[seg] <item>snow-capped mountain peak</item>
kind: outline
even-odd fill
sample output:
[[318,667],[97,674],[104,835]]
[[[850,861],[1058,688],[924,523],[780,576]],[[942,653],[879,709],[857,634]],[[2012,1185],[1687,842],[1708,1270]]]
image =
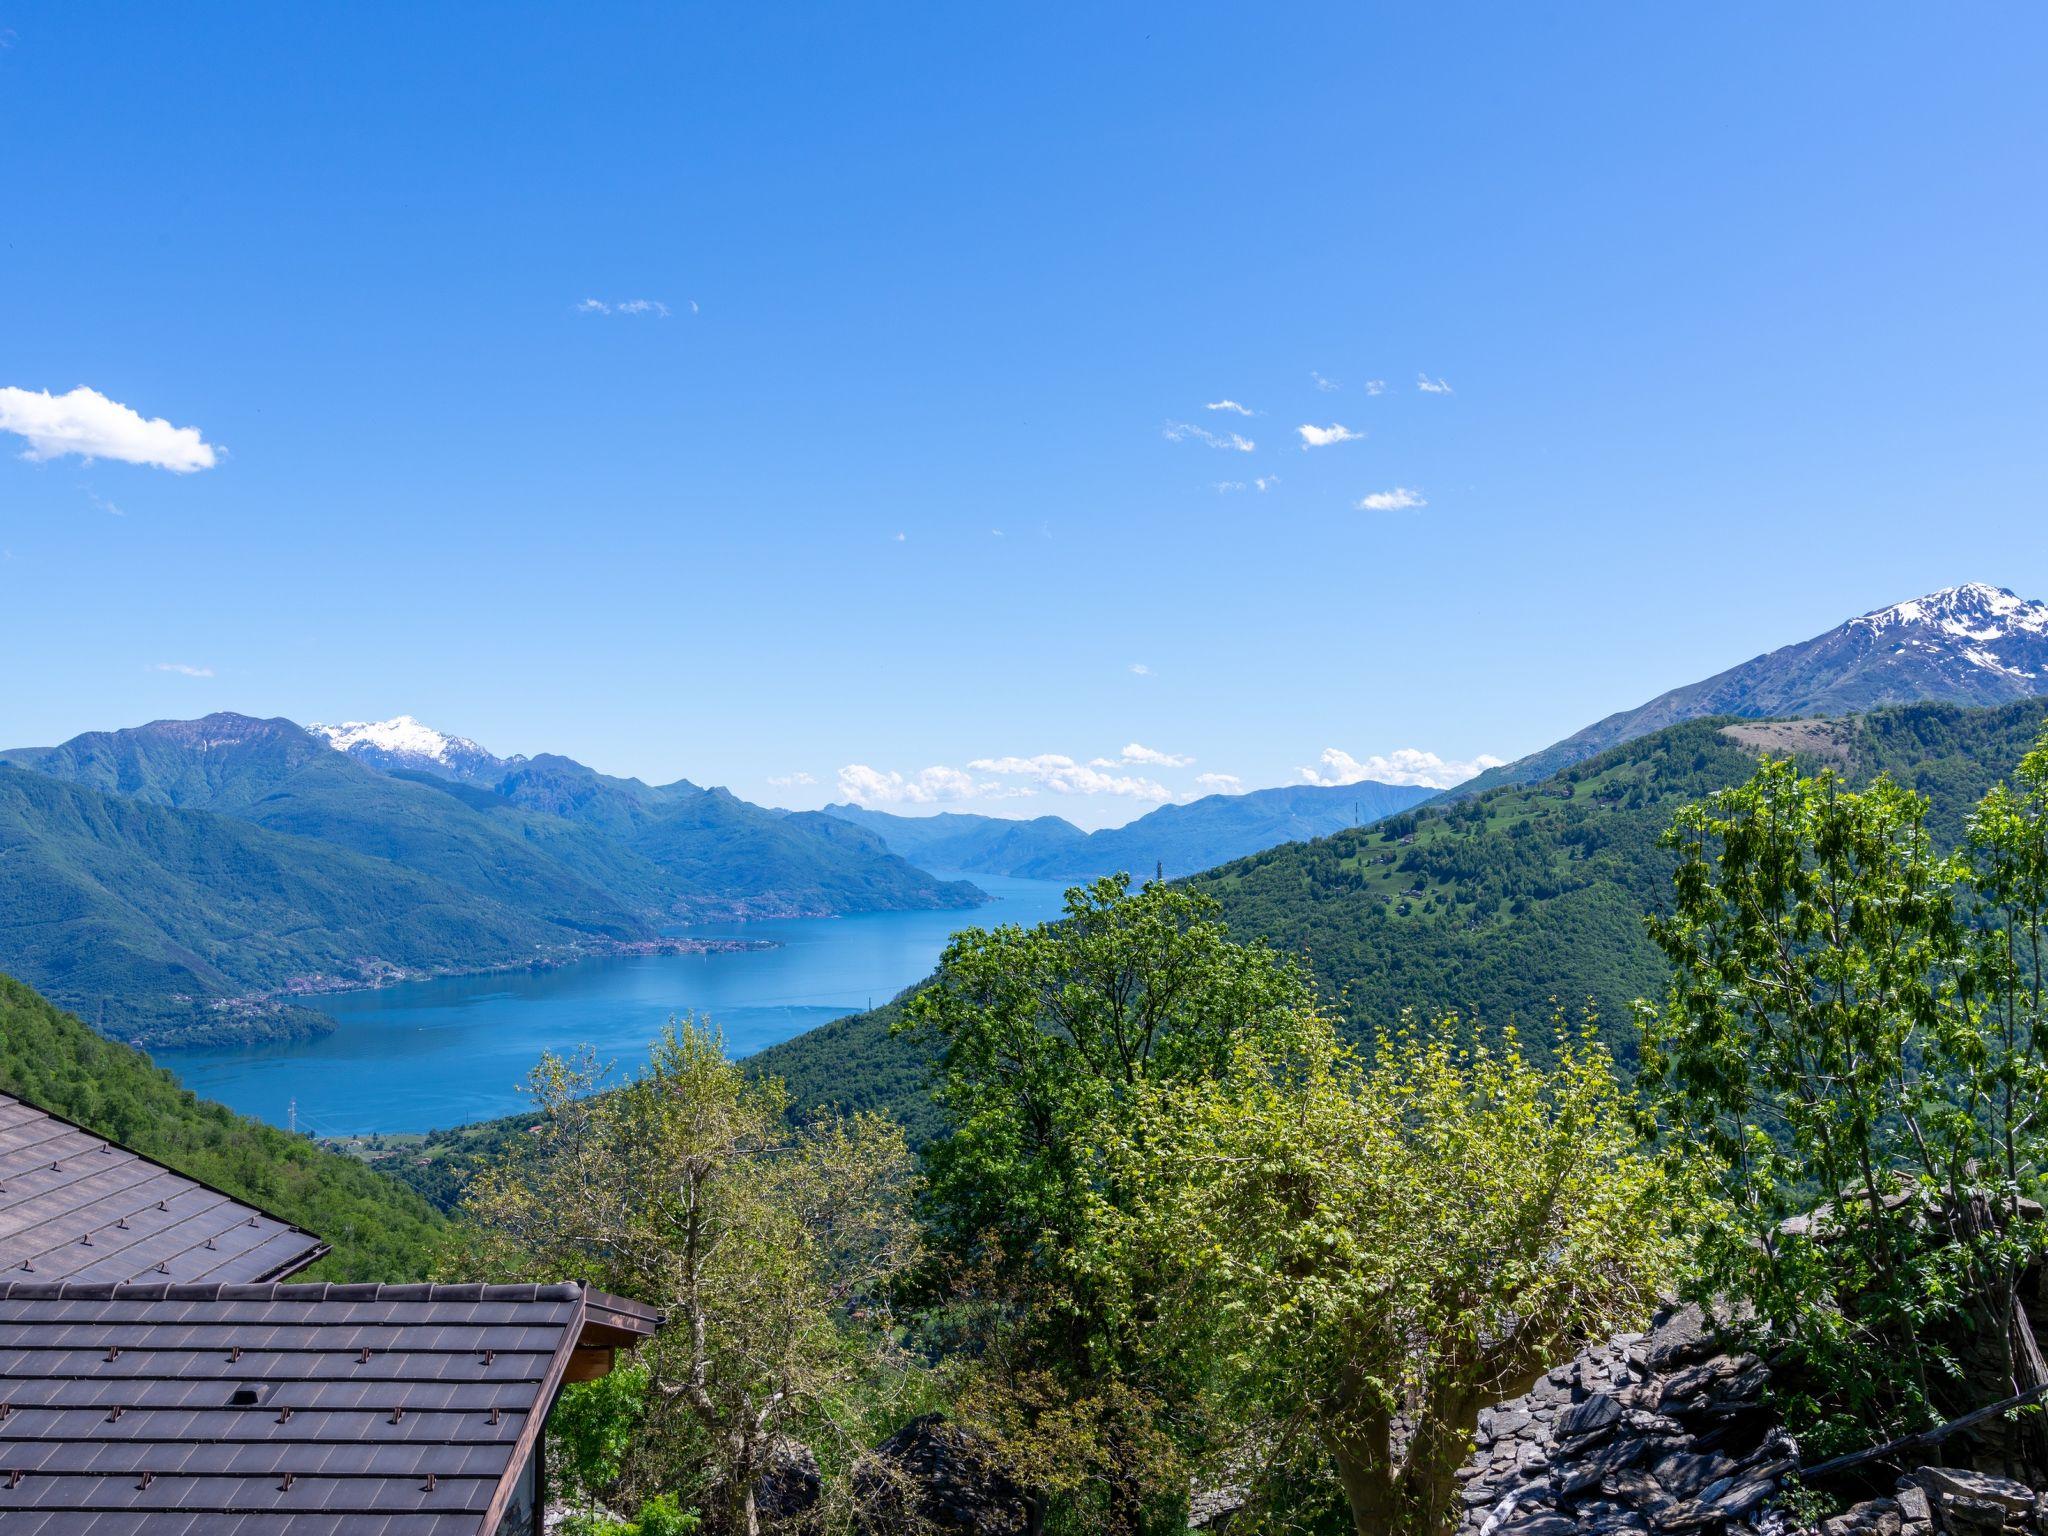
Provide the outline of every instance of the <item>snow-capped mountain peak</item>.
[[498,764],[499,760],[473,740],[440,732],[408,714],[381,721],[308,725],[307,730],[334,748],[379,769],[417,769],[465,779]]
[[1973,582],[1943,589],[1863,616],[1852,623],[1879,633],[1902,626],[1928,626],[1953,637],[1980,642],[1999,640],[2015,634],[2048,634],[2048,604],[2021,598],[2008,589]]

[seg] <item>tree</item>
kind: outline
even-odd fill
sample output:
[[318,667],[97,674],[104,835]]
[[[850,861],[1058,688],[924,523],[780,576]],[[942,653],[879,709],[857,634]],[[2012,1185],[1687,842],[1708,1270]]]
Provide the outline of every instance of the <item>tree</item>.
[[1312,1009],[1312,990],[1299,971],[1264,947],[1231,943],[1211,900],[1156,882],[1133,893],[1125,876],[1069,891],[1063,919],[1030,931],[1013,926],[956,935],[934,981],[910,1002],[903,1028],[937,1040],[936,1096],[950,1128],[927,1152],[925,1215],[958,1311],[969,1313],[982,1372],[966,1393],[979,1429],[996,1440],[1022,1482],[1093,1503],[1073,1516],[1097,1530],[1132,1531],[1172,1515],[1186,1488],[1173,1448],[1196,1434],[1183,1412],[1188,1377],[1202,1362],[1141,1351],[1151,1277],[1116,1265],[1103,1246],[1105,1219],[1127,1205],[1125,1175],[1104,1165],[1098,1151],[1130,1114],[1147,1083],[1200,1081],[1225,1069],[1240,1041],[1289,1034]]
[[1170,1281],[1162,1328],[1211,1352],[1238,1416],[1266,1424],[1265,1442],[1281,1454],[1304,1442],[1333,1470],[1359,1536],[1448,1532],[1456,1526],[1455,1472],[1470,1452],[1480,1408],[1519,1393],[1586,1334],[1617,1328],[1647,1312],[1680,1256],[1671,1221],[1679,1190],[1638,1136],[1635,1106],[1591,1030],[1560,1033],[1553,1066],[1532,1064],[1509,1033],[1502,1046],[1459,1046],[1457,1020],[1381,1034],[1362,1059],[1323,1020],[1284,1046],[1244,1041],[1221,1077],[1150,1086],[1126,1133],[1105,1148],[1107,1159],[1139,1196],[1119,1223],[1129,1257]]
[[[1972,1335],[2002,1340],[2003,1370],[2013,1392],[2047,1380],[2015,1288],[2040,1239],[2020,1217],[2020,1185],[2031,1175],[2043,1074],[2038,965],[2023,948],[2040,931],[2046,868],[2039,853],[2048,756],[2036,750],[2019,794],[1996,788],[1973,819],[1970,854],[1940,853],[1926,827],[1927,800],[1882,777],[1854,792],[1831,771],[1807,778],[1792,763],[1766,760],[1748,782],[1681,810],[1666,839],[1679,856],[1673,913],[1649,922],[1674,971],[1665,1008],[1642,1007],[1645,1071],[1682,1133],[1709,1151],[1728,1214],[1703,1247],[1703,1282],[1742,1302],[1775,1347],[1774,1384],[1809,1449],[1820,1454],[1890,1438],[1979,1405],[1959,1398]],[[1963,898],[1975,882],[1983,894],[1973,912]]]
[[478,1172],[462,1210],[477,1240],[473,1261],[490,1272],[570,1274],[662,1307],[668,1324],[643,1351],[651,1377],[652,1414],[668,1404],[690,1416],[708,1456],[714,1524],[729,1536],[755,1536],[762,1526],[754,1489],[782,1436],[815,1424],[873,1368],[888,1320],[885,1287],[915,1256],[911,1162],[899,1128],[879,1116],[827,1117],[792,1130],[779,1082],[750,1079],[726,1057],[718,1035],[688,1021],[665,1030],[643,1075],[612,1087],[591,1060],[545,1056],[530,1078],[541,1119],[502,1161]]

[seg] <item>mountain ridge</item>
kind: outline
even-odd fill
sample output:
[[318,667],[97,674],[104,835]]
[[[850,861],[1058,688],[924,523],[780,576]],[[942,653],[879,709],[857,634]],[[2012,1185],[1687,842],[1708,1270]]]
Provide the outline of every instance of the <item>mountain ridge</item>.
[[1462,798],[1505,784],[1533,782],[1606,749],[1682,720],[1724,715],[1749,718],[1845,715],[1894,704],[1935,701],[1983,708],[2048,693],[2048,605],[1984,583],[1966,582],[1858,615],[1819,635],[1766,652],[1698,681],[1673,688],[1634,708],[1615,712],[1548,746],[1445,792],[1448,798]]
[[1181,804],[1162,806],[1119,827],[1087,832],[1056,816],[1012,820],[966,813],[943,813],[928,818],[906,817],[852,805],[828,805],[821,813],[870,829],[895,851],[926,868],[1040,879],[1085,878],[1122,872],[1145,878],[1161,873],[1174,879],[1276,844],[1321,835],[1397,813],[1436,795],[1434,788],[1362,781],[1344,786],[1290,785],[1233,794],[1212,794]]

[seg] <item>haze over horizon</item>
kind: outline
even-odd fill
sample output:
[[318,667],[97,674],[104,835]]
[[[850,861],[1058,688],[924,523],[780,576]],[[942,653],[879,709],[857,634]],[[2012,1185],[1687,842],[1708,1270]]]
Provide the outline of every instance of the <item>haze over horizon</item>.
[[35,661],[13,670],[0,715],[6,747],[224,709],[313,723],[412,716],[502,754],[563,752],[611,774],[725,785],[759,803],[1056,815],[1100,827],[1196,792],[1349,776],[1443,783],[1857,614],[1965,580],[2048,596],[2043,409],[2044,120],[2028,87],[2048,61],[2048,16],[2012,6],[1955,17],[1830,7],[1685,16],[1619,7],[1464,18],[1316,7],[1273,17],[1207,7],[1080,18],[990,10],[879,22],[827,15],[517,12],[487,27],[456,11],[144,13],[87,5],[0,15],[0,130],[22,145],[0,274],[0,574]]

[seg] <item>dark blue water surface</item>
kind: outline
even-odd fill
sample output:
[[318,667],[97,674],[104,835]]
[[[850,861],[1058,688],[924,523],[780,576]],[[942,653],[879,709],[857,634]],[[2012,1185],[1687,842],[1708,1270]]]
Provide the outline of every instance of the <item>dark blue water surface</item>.
[[596,960],[541,973],[520,972],[419,982],[314,1000],[338,1026],[326,1037],[294,1044],[163,1051],[157,1058],[195,1092],[275,1124],[284,1125],[295,1101],[298,1127],[323,1135],[428,1130],[506,1114],[528,1107],[518,1088],[541,1052],[590,1045],[625,1071],[644,1059],[649,1042],[672,1014],[701,1014],[723,1029],[732,1055],[744,1055],[890,997],[929,973],[950,934],[961,927],[1040,922],[1056,914],[1062,901],[1061,883],[970,876],[996,900],[972,911],[913,912],[692,927],[684,934],[774,940],[771,950]]

